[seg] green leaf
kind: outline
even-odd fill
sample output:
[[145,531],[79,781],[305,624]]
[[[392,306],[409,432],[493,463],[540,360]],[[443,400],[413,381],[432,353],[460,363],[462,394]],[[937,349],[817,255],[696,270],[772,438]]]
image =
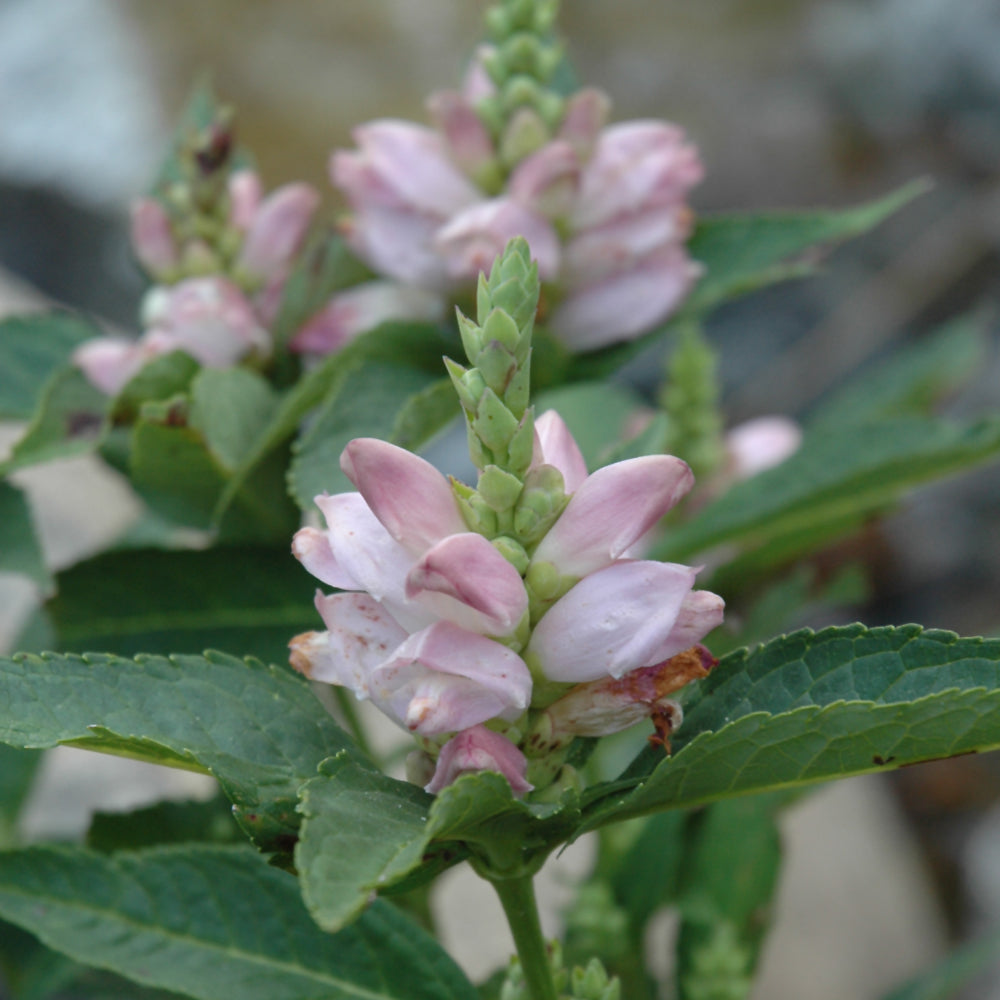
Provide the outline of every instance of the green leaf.
[[191,385],[190,425],[203,435],[208,449],[223,469],[232,472],[239,466],[269,424],[276,407],[275,394],[265,379],[256,373],[241,368],[223,370],[209,369],[201,371]]
[[882,1000],[952,1000],[969,981],[996,961],[1000,939],[1000,931],[995,931],[964,945],[926,971],[886,995]]
[[314,924],[302,904],[295,880],[246,849],[184,846],[110,856],[80,850],[43,848],[0,854],[0,915],[36,933],[45,943],[81,961],[112,970],[137,982],[207,1000],[474,1000],[476,991],[439,946],[425,933],[386,904],[375,904],[352,926],[331,937]]
[[781,845],[774,816],[781,796],[750,796],[714,804],[691,818],[687,834],[687,847],[681,867],[683,883],[678,897],[681,919],[677,950],[677,977],[681,997],[687,1000],[707,996],[738,996],[743,988],[748,992],[761,946],[770,922],[769,910],[777,883],[781,860]]
[[683,307],[685,312],[703,313],[727,301],[770,284],[815,271],[814,259],[804,260],[799,256],[808,250],[857,237],[870,231],[911,201],[929,190],[928,181],[917,180],[882,198],[847,209],[786,211],[707,217],[700,220],[688,245],[689,254],[704,265],[707,272]]
[[159,845],[192,842],[205,842],[218,844],[244,843],[245,839],[233,819],[231,805],[221,795],[206,801],[161,802],[148,807],[128,812],[96,812],[87,833],[86,842],[88,847],[106,853],[126,849],[131,850]]
[[216,547],[200,551],[127,550],[107,553],[83,562],[59,575],[57,596],[48,604],[48,611],[58,633],[60,650],[79,652],[100,650],[128,657],[142,652],[197,653],[209,647],[237,654],[249,652],[264,662],[287,663],[287,643],[294,634],[315,628],[320,623],[313,605],[315,581],[286,550],[260,547]]
[[10,483],[0,481],[0,573],[11,573],[27,576],[44,592],[51,592],[53,585],[52,577],[45,563],[39,540],[36,535],[30,507],[23,493]]
[[38,406],[23,436],[17,441],[8,459],[0,464],[0,475],[5,475],[17,469],[52,460],[77,456],[94,450],[99,444],[106,431],[110,400],[90,384],[81,371],[74,367],[56,372],[44,387]]
[[895,351],[883,361],[869,362],[845,385],[828,396],[810,416],[809,425],[811,429],[868,423],[877,418],[928,413],[935,403],[962,384],[979,370],[987,355],[987,342],[982,315],[970,314],[951,321],[938,330]]
[[813,632],[807,629],[775,639],[751,652],[743,650],[727,655],[709,677],[697,685],[669,759],[646,748],[617,781],[587,791],[584,829],[661,809],[690,807],[749,792],[769,791],[1000,747],[1000,640],[971,639],[914,625],[868,629],[855,625]]
[[691,256],[705,267],[705,274],[674,319],[635,340],[578,357],[571,372],[574,379],[598,378],[611,374],[663,336],[675,323],[701,318],[720,305],[773,284],[814,274],[817,269],[818,255],[804,253],[865,234],[929,188],[925,181],[915,181],[880,199],[848,209],[776,211],[701,217],[687,246]]
[[424,832],[433,798],[421,789],[363,767],[343,755],[323,763],[319,776],[304,785],[299,809],[304,818],[295,857],[306,905],[319,925],[329,931],[337,930],[353,920],[366,906],[371,892],[401,879],[420,864],[428,839]]
[[17,827],[21,811],[28,794],[41,761],[41,753],[0,744],[0,848],[15,844],[18,839]]
[[313,497],[323,492],[335,493],[353,490],[353,485],[339,468],[340,455],[347,443],[357,437],[389,438],[400,414],[410,398],[436,384],[438,378],[418,369],[377,361],[359,362],[340,384],[339,391],[333,394],[297,447],[289,475],[290,487],[302,510],[313,510]]
[[506,778],[491,772],[466,774],[433,797],[415,787],[363,767],[344,756],[324,763],[320,775],[304,786],[301,810],[305,817],[295,858],[303,883],[304,897],[317,922],[327,930],[337,930],[358,913],[373,892],[412,887],[465,856],[466,845],[495,861],[501,852],[520,863],[536,854],[545,855],[568,835],[580,817],[574,804],[526,804],[515,799]]
[[132,660],[106,655],[21,655],[0,659],[0,686],[6,694],[0,706],[0,741],[16,746],[43,747],[66,744],[214,774],[233,803],[240,823],[260,845],[270,849],[289,849],[299,823],[294,811],[299,785],[315,775],[319,762],[343,749],[358,753],[312,693],[307,682],[288,668],[275,668],[217,653],[201,656],[143,657]]
[[28,420],[34,415],[40,396],[53,375],[71,366],[71,357],[75,348],[87,340],[100,336],[102,332],[95,324],[80,316],[63,312],[51,312],[4,318],[0,325],[0,419]]
[[166,400],[187,391],[194,377],[200,370],[200,365],[193,357],[184,351],[176,350],[150,359],[122,388],[113,401],[113,410],[117,422],[132,422],[145,403]]
[[440,375],[441,357],[452,345],[439,328],[428,324],[404,323],[386,323],[360,337],[341,351],[326,358],[315,367],[304,373],[295,386],[280,399],[267,427],[259,433],[255,444],[234,472],[220,495],[213,514],[213,523],[219,523],[248,479],[267,458],[289,440],[309,413],[325,401],[335,398],[356,369],[366,358],[392,359],[400,364]]
[[807,434],[799,450],[783,464],[737,484],[684,525],[672,529],[656,549],[654,557],[676,562],[726,543],[755,548],[801,535],[808,539],[818,532],[822,538],[829,524],[852,525],[892,504],[903,492],[925,481],[942,477],[1000,455],[1000,416],[966,426],[936,420],[900,419]]
[[273,452],[246,477],[240,479],[240,486],[220,523],[216,524],[215,515],[220,499],[233,475],[213,447],[235,448],[240,444],[225,426],[213,427],[214,441],[206,437],[199,428],[175,421],[168,412],[164,418],[141,418],[133,429],[131,453],[131,477],[133,485],[155,512],[179,524],[202,529],[214,529],[227,541],[252,540],[262,542],[288,540],[297,526],[298,516],[288,499],[283,480],[285,461],[283,452]]
[[414,452],[461,415],[461,408],[455,391],[449,377],[430,384],[427,388],[412,395],[406,400],[397,412],[389,438],[396,445]]

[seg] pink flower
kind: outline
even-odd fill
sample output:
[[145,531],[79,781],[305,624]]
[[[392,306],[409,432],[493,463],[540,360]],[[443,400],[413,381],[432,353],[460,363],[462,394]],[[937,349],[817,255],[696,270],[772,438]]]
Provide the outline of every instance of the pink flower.
[[133,203],[131,209],[131,242],[136,255],[143,267],[156,278],[172,271],[179,264],[179,254],[168,215],[159,202],[152,198],[140,198]]
[[788,418],[780,416],[763,416],[742,423],[728,431],[725,437],[725,445],[729,460],[727,473],[734,480],[746,479],[781,463],[797,450],[801,442],[802,432],[798,424]]
[[117,394],[142,367],[155,357],[175,351],[183,351],[208,368],[229,368],[251,354],[266,355],[270,349],[270,336],[260,325],[251,304],[234,284],[220,277],[190,278],[173,286],[155,286],[147,295],[144,306],[147,330],[138,341],[129,341],[122,338],[97,338],[81,345],[74,354],[74,360],[95,387],[110,395]]
[[433,777],[425,787],[426,791],[435,795],[465,773],[484,771],[495,771],[506,777],[515,796],[522,796],[534,788],[525,778],[527,763],[525,756],[508,738],[479,725],[460,732],[442,748]]
[[662,121],[635,121],[604,127],[610,102],[599,90],[582,90],[567,101],[563,119],[553,138],[527,153],[504,180],[496,143],[480,119],[471,93],[446,92],[431,96],[430,105],[438,131],[399,121],[376,121],[355,131],[358,150],[336,152],[332,161],[332,181],[345,193],[352,211],[345,228],[353,248],[377,273],[445,296],[471,285],[512,235],[525,235],[538,264],[552,310],[546,325],[571,350],[584,351],[636,337],[660,323],[682,303],[702,271],[685,252],[694,221],[685,199],[704,174],[697,152],[678,127]]
[[484,537],[467,531],[448,481],[427,462],[404,450],[375,439],[360,439],[350,442],[340,464],[360,492],[316,498],[329,526],[325,532],[305,527],[296,534],[292,550],[310,572],[329,585],[351,592],[318,599],[329,632],[306,634],[293,641],[293,663],[310,676],[348,686],[409,729],[428,736],[463,729],[495,717],[520,716],[530,701],[531,677],[520,657],[495,639],[513,636],[527,614],[527,595],[519,573]]
[[387,281],[372,281],[335,294],[322,309],[307,322],[292,339],[289,346],[293,351],[325,355],[340,349],[360,334],[390,320],[427,321],[440,321],[444,315],[444,302],[428,290]]

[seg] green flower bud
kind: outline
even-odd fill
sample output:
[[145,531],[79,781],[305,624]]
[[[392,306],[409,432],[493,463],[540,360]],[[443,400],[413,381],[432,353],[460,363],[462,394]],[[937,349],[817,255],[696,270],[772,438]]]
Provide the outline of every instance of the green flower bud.
[[519,346],[521,339],[521,331],[515,319],[503,309],[494,307],[482,323],[482,344],[487,345],[492,342],[496,342],[506,348],[512,354]]
[[[507,348],[497,341],[491,341],[479,354],[477,360],[477,368],[481,372],[486,383],[496,394],[506,402],[506,396],[510,382],[517,374],[517,363],[515,357]],[[509,320],[505,314],[495,313],[503,316]]]
[[475,413],[486,387],[482,374],[475,369],[467,369],[448,358],[444,358],[444,362],[449,375],[459,397],[460,402],[464,410],[471,414]]
[[620,1000],[621,994],[620,982],[617,977],[610,979],[601,962],[596,957],[591,959],[586,968],[575,967],[571,974],[571,997],[575,1000]]
[[497,454],[506,454],[508,443],[518,427],[518,420],[492,390],[487,387],[483,393],[477,408],[476,416],[470,421],[470,426],[483,444]]
[[477,490],[489,507],[496,512],[506,511],[514,507],[523,489],[523,484],[519,478],[499,468],[495,465],[490,465],[485,468],[480,475]]
[[[512,412],[523,419],[530,400],[530,350],[529,355],[514,372],[507,385],[503,397],[505,403]],[[526,432],[528,437],[527,448],[527,460],[522,470],[522,475],[531,460],[531,453],[533,446],[533,420],[532,427]],[[508,447],[509,452],[516,446],[513,440]]]
[[534,107],[520,106],[520,102],[504,102],[515,109],[510,113],[508,122],[499,139],[499,154],[502,161],[508,168],[512,168],[545,145],[551,138],[552,130]]
[[456,309],[457,324],[465,353],[471,364],[476,365],[476,360],[486,341],[481,326]]
[[508,468],[521,478],[527,473],[533,459],[534,443],[534,426],[533,409],[525,409],[521,417],[516,433],[512,437],[508,446]]
[[543,601],[551,601],[557,596],[562,588],[562,577],[557,567],[551,562],[537,562],[532,562],[525,576],[525,582],[534,596]]
[[452,483],[453,489],[461,513],[470,530],[483,535],[488,538],[492,538],[497,532],[497,520],[496,513],[490,508],[479,494],[474,491],[465,492],[468,488],[461,490],[457,487],[462,484]]
[[514,525],[518,537],[526,544],[530,545],[540,540],[560,515],[568,500],[562,475],[556,467],[545,465],[527,472],[524,489],[515,508]]
[[515,568],[523,576],[529,565],[530,559],[527,553],[521,544],[513,538],[504,535],[494,539],[492,544]]

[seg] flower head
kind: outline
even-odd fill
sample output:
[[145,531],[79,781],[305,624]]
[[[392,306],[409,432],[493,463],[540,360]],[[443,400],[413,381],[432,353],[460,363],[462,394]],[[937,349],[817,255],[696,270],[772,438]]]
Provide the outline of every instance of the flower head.
[[356,148],[333,153],[330,177],[350,205],[343,228],[353,249],[381,276],[447,297],[466,290],[514,234],[527,238],[545,284],[549,330],[571,350],[582,351],[637,337],[676,310],[701,272],[684,249],[694,221],[686,199],[704,173],[696,150],[676,125],[652,119],[606,125],[611,103],[602,92],[586,87],[566,99],[551,87],[551,77],[562,56],[549,31],[555,5],[531,24],[510,18],[500,4],[486,16],[492,42],[478,50],[463,90],[434,93],[428,101],[433,127],[385,118],[354,130]]

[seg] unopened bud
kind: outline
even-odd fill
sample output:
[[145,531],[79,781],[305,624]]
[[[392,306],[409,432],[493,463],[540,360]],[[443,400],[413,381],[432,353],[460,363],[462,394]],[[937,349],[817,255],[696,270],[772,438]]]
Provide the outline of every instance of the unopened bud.
[[[508,168],[512,168],[542,147],[551,139],[551,128],[546,123],[539,111],[532,106],[525,106],[525,99],[514,99],[510,101],[512,109],[506,126],[499,140],[499,151],[501,160]],[[537,97],[534,82],[527,78],[518,78],[522,82],[516,89],[515,93],[524,97],[528,94],[530,84],[531,104]]]
[[517,570],[523,576],[530,563],[530,558],[522,545],[516,540],[508,536],[501,536],[493,540],[492,544]]
[[477,488],[479,493],[490,508],[498,513],[509,510],[515,506],[524,486],[519,478],[491,464],[485,468],[480,475]]

